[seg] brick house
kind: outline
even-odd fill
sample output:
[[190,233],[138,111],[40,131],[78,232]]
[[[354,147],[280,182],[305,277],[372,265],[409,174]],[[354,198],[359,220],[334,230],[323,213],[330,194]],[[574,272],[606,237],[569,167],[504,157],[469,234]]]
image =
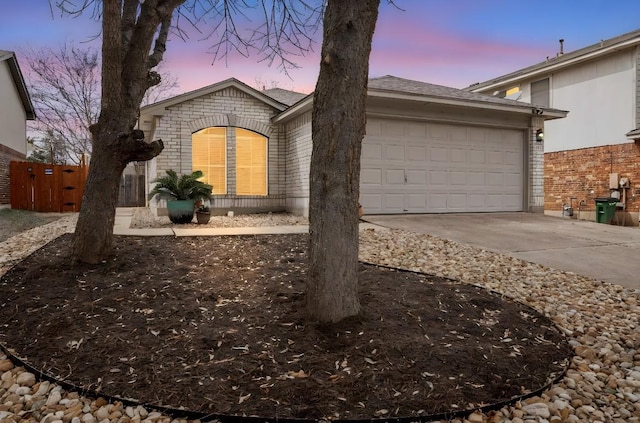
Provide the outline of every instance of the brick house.
[[[367,126],[361,158],[361,202],[367,214],[527,211],[543,211],[543,144],[535,139],[546,121],[565,117],[567,112],[550,108],[536,109],[525,103],[389,76],[369,80],[367,107]],[[258,91],[234,78],[143,107],[140,112],[139,126],[149,139],[163,139],[165,150],[146,165],[147,182],[170,168],[181,174],[202,169],[207,181],[213,185],[214,212],[288,211],[300,215],[308,215],[309,174],[312,145],[311,119],[313,96],[278,89]],[[163,203],[150,202],[150,207],[160,214],[165,212]]]
[[572,52],[564,53],[562,39],[558,54],[538,64],[468,87],[468,91],[508,98],[516,98],[536,106],[557,108],[570,111],[567,118],[553,121],[546,124],[544,142],[544,203],[545,213],[555,215],[569,215],[569,206],[573,209],[573,217],[595,220],[595,199],[612,197],[618,200],[616,218],[618,224],[637,225],[640,206],[640,29]]
[[25,160],[27,149],[26,120],[35,120],[35,112],[22,74],[15,54],[10,51],[0,50],[0,187],[0,208],[10,204],[10,162],[16,160]]

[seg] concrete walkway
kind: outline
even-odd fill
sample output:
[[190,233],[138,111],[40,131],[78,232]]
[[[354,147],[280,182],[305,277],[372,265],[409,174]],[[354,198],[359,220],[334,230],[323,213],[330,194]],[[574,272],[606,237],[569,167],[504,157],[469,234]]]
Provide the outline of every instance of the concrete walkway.
[[473,214],[384,215],[364,216],[365,221],[386,227],[402,229],[428,234],[488,250],[506,254],[531,262],[635,289],[640,289],[640,229],[636,227],[623,227],[529,213],[481,213]]
[[134,209],[130,208],[117,208],[114,226],[114,235],[121,235],[150,236],[205,236],[228,235],[272,234],[293,233],[308,233],[308,226],[302,225],[281,226],[245,227],[217,228],[206,227],[200,228],[181,228],[177,227],[155,228],[130,228],[133,215]]
[[[114,235],[121,235],[150,236],[210,236],[233,235],[270,234],[281,234],[308,233],[309,229],[308,225],[291,225],[242,227],[216,228],[207,227],[197,228],[190,227],[188,228],[170,227],[162,228],[130,228],[134,210],[133,208],[117,208],[114,226]],[[373,224],[364,222],[360,224],[360,230],[377,227]]]

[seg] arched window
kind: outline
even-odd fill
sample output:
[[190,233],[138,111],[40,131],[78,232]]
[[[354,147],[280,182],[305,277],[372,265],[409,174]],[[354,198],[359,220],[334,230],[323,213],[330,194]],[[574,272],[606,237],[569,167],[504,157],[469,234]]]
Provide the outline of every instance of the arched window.
[[267,138],[257,133],[236,127],[236,195],[267,195]]
[[[209,127],[193,133],[192,138],[192,170],[203,170],[205,183],[213,185],[213,195],[231,194],[256,196],[268,194],[267,182],[268,178],[268,139],[258,133],[241,128]],[[229,152],[229,163],[227,163],[227,152]]]
[[204,181],[213,186],[213,193],[218,195],[227,193],[227,165],[226,152],[227,148],[226,141],[226,128],[222,127],[211,127],[200,130],[194,133],[192,137],[192,170],[202,170],[204,174]]

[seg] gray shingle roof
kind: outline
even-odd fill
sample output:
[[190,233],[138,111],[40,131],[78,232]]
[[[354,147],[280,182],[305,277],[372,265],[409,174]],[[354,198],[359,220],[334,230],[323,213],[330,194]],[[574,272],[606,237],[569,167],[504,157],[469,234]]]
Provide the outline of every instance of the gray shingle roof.
[[375,90],[411,94],[446,99],[450,99],[480,103],[488,103],[500,105],[531,108],[531,104],[518,101],[501,98],[467,91],[455,88],[438,85],[417,81],[405,79],[389,75],[381,77],[369,79],[368,90]]
[[262,91],[262,93],[285,105],[290,106],[294,104],[307,96],[307,94],[300,93],[279,88],[273,88],[271,89],[267,89]]

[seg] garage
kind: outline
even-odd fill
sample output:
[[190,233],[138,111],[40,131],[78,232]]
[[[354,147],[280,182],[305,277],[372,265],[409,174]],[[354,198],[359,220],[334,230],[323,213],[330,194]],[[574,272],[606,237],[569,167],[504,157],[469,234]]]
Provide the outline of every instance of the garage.
[[367,214],[422,213],[481,212],[524,211],[526,206],[526,171],[525,130],[517,129],[399,119],[369,118],[361,155],[361,183],[360,200]]

